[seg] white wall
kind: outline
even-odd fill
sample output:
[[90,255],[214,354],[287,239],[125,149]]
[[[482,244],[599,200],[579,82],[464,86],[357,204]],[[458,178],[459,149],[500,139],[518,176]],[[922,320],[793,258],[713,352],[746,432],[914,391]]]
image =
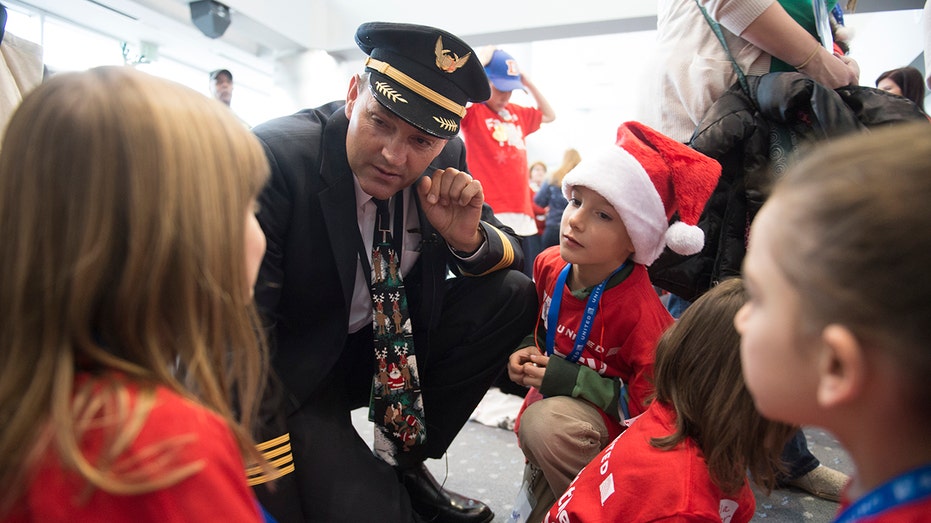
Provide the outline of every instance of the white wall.
[[[583,156],[593,145],[613,142],[617,126],[624,121],[635,119],[640,98],[639,76],[651,54],[656,31],[637,32],[502,45],[517,61],[551,103],[557,113],[557,119],[528,137],[528,160],[542,160],[552,168],[559,164],[566,148],[577,148]],[[922,51],[922,28],[919,9],[873,13],[845,15],[846,24],[853,32],[851,55],[861,67],[861,85],[873,86],[877,76],[888,69],[909,65]],[[350,75],[362,69],[361,60],[337,64],[317,56],[305,56],[282,63],[278,81],[289,78],[292,100],[301,102],[292,109],[316,106],[344,96]],[[517,103],[530,104],[533,99],[519,90],[512,99]]]
[[[557,120],[528,138],[529,158],[557,164],[566,148],[574,147],[583,152],[593,144],[612,141],[617,124],[636,117],[639,100],[639,76],[651,54],[655,30],[501,45],[513,55],[549,99],[557,113]],[[225,51],[210,59],[204,59],[192,51],[200,45],[181,38],[181,43],[160,47],[161,59],[139,68],[180,82],[207,94],[207,71],[222,67],[229,68],[236,76],[233,110],[253,125],[275,117],[344,97],[350,76],[362,68],[361,59],[340,63],[324,51],[316,50],[288,56],[253,67],[238,54]],[[119,40],[126,35],[99,33],[102,44],[96,45],[92,33],[100,29],[80,23],[70,28],[58,27],[58,16],[63,22],[86,11],[59,0],[37,0],[45,9],[18,7],[19,0],[12,0],[6,4],[11,10],[8,27],[20,36],[46,44],[46,61],[52,68],[79,69],[109,63],[120,63]],[[922,36],[920,9],[846,15],[848,27],[853,30],[852,55],[861,65],[861,85],[873,86],[876,77],[885,70],[911,64],[921,54]],[[52,7],[71,6],[71,11],[51,15]],[[19,9],[49,14],[26,17],[18,13]],[[259,5],[255,0],[237,0],[243,7]],[[309,4],[317,10],[326,2],[315,0]],[[519,92],[514,101],[529,103]],[[43,35],[42,16],[49,22]],[[524,32],[532,38],[536,31],[527,28]],[[83,34],[80,39],[70,34],[75,30]],[[207,47],[218,45],[223,42],[209,41]],[[121,0],[127,7],[135,5],[129,0]],[[350,38],[345,43],[346,49],[353,46]],[[623,4],[629,8],[632,0],[624,0]],[[69,42],[81,41],[80,47]]]

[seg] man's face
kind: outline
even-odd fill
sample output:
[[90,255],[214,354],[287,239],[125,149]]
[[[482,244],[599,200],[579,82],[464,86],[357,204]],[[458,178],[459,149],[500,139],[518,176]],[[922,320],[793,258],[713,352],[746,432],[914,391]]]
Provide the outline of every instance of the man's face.
[[217,77],[210,82],[210,90],[213,97],[227,105],[230,105],[233,89],[233,81],[225,74],[217,74]]
[[386,199],[414,183],[442,150],[447,141],[424,132],[411,125],[384,107],[374,98],[367,84],[358,75],[353,77],[347,95],[346,115],[350,119],[346,141],[346,147],[349,164],[364,192],[378,199]]

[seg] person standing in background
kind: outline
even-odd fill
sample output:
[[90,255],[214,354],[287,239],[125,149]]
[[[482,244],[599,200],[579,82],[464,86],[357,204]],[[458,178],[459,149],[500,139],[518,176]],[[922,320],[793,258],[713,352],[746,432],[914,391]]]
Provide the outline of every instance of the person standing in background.
[[925,68],[925,81],[927,86],[931,89],[931,1],[926,1],[922,11],[923,47],[923,52]]
[[42,82],[44,72],[42,46],[6,32],[7,8],[0,3],[0,139],[2,139],[8,121],[26,93],[37,86]]
[[543,185],[534,198],[534,202],[539,206],[547,208],[544,231],[541,242],[541,251],[549,247],[560,244],[560,225],[563,213],[568,203],[562,191],[562,179],[582,160],[578,150],[570,148],[565,151],[561,165],[549,175]]
[[[731,54],[746,75],[759,75],[776,71],[799,71],[831,89],[858,83],[859,67],[850,57],[830,52],[821,45],[815,25],[811,0],[660,0],[658,4],[657,43],[655,58],[643,81],[642,121],[679,141],[686,142],[712,104],[738,80],[727,53],[701,11],[700,5],[720,27]],[[828,8],[833,8],[837,1],[828,1]],[[848,9],[853,9],[854,1],[847,1]]]
[[230,106],[234,88],[233,77],[230,71],[226,69],[218,69],[213,71],[209,75],[209,89],[212,97],[218,100],[228,106]]
[[[486,102],[469,105],[461,123],[461,132],[466,144],[466,159],[474,177],[482,183],[486,201],[495,212],[495,216],[518,235],[525,238],[537,234],[530,193],[527,189],[528,164],[525,140],[528,135],[537,131],[543,123],[552,122],[556,117],[553,108],[526,74],[522,74],[515,59],[502,49],[485,48],[482,62],[490,84],[491,96]],[[536,107],[525,107],[510,102],[513,91],[524,88],[536,102]]]
[[532,192],[535,193],[539,190],[546,176],[548,168],[544,162],[540,161],[536,161],[530,165],[529,172],[529,181]]
[[[234,88],[233,77],[231,73],[228,69],[219,69],[212,71],[209,75],[210,82],[209,89],[212,97],[231,108],[231,102]],[[233,111],[241,123],[248,128],[252,126]]]
[[[859,65],[847,56],[824,48],[815,23],[812,0],[659,0],[657,10],[657,49],[652,64],[643,81],[643,102],[640,107],[642,122],[679,141],[688,142],[696,128],[711,107],[738,79],[734,64],[746,75],[759,75],[780,71],[798,71],[830,89],[859,83]],[[780,482],[800,488],[822,498],[837,501],[848,476],[824,465],[809,451],[804,432],[800,429],[785,448],[783,456],[789,472]],[[671,293],[667,305],[673,317],[677,317],[689,306],[689,301]],[[833,10],[838,1],[827,0],[826,10]],[[847,0],[846,5],[849,10],[855,9],[856,0]],[[722,42],[716,34],[713,25],[720,29]]]
[[547,171],[547,167],[545,163],[541,161],[537,161],[531,164],[528,175],[532,209],[534,220],[536,227],[536,234],[526,237],[524,244],[525,264],[524,273],[532,277],[533,263],[536,257],[541,251],[541,247],[542,235],[545,228],[546,208],[535,203],[535,198],[540,189]]
[[876,87],[896,95],[902,96],[914,102],[924,111],[925,83],[922,74],[916,67],[907,66],[883,72],[876,80]]

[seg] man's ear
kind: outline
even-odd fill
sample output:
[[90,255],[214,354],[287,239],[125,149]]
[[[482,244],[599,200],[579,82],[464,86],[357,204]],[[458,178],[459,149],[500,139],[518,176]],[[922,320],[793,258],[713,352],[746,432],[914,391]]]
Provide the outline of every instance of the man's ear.
[[359,95],[359,90],[362,85],[360,75],[356,74],[351,77],[346,97],[345,111],[347,118],[351,118],[352,109]]
[[850,403],[861,396],[866,379],[866,362],[861,344],[854,334],[847,327],[832,323],[824,328],[821,335],[822,354],[819,360],[819,380],[817,392],[817,401],[822,408],[830,408]]

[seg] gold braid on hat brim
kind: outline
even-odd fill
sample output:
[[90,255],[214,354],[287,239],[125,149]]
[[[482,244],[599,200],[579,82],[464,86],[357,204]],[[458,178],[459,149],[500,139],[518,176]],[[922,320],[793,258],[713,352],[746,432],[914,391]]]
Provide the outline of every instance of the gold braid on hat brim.
[[454,102],[417,81],[406,74],[387,63],[370,57],[364,62],[366,66],[393,79],[422,97],[450,112],[456,114],[461,118],[465,116],[467,109],[463,106]]

